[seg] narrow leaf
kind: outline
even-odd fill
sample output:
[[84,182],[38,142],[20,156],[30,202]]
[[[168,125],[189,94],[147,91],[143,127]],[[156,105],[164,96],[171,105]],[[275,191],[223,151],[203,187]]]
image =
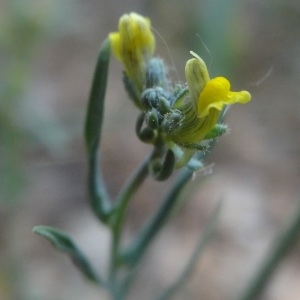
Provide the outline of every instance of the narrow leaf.
[[97,150],[99,145],[103,120],[104,106],[104,102],[107,83],[110,52],[110,45],[108,37],[103,43],[100,50],[96,67],[93,80],[89,101],[87,114],[86,118],[85,129],[85,136],[87,148],[90,155]]
[[47,239],[56,249],[61,251],[69,255],[72,260],[77,267],[83,274],[87,278],[92,281],[100,284],[102,282],[98,276],[95,273],[90,264],[86,258],[83,254],[78,248],[73,241],[68,235],[68,234],[60,230],[47,226],[37,226],[33,228],[33,232]]
[[104,110],[104,102],[107,83],[110,52],[110,43],[108,37],[103,43],[100,50],[92,84],[88,106],[85,127],[85,138],[89,159],[89,169],[88,182],[90,199],[92,208],[97,217],[103,222],[107,222],[110,212],[111,206],[103,179],[100,170],[100,162],[98,150],[101,137],[101,131],[103,122]]

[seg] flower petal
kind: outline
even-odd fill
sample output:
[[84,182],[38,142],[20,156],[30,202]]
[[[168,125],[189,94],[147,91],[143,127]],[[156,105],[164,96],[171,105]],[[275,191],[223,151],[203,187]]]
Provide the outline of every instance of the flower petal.
[[155,40],[153,35],[151,31],[151,23],[149,19],[135,13],[129,13],[131,14],[126,14],[122,16],[119,22],[119,31],[121,36],[123,51],[135,52],[140,52],[139,54],[151,56],[153,54],[155,46]]
[[195,110],[197,110],[198,101],[199,95],[206,84],[209,80],[209,76],[207,68],[205,63],[198,55],[191,51],[191,54],[196,57],[187,61],[185,68],[185,74],[189,90],[190,97],[193,104]]
[[230,83],[226,78],[222,77],[217,77],[207,82],[207,83],[200,94],[198,102],[198,117],[202,118],[208,115],[211,108],[214,108],[220,111],[223,109],[224,105],[228,105],[236,103],[241,103],[243,104],[249,102],[251,98],[251,94],[246,91],[236,92],[230,92]]

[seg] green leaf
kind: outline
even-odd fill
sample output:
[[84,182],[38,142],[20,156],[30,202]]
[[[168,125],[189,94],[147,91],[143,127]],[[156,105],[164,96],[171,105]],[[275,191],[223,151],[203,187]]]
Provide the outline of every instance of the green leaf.
[[89,160],[88,188],[89,192],[90,202],[92,209],[95,214],[101,222],[105,223],[109,222],[109,219],[112,213],[112,209],[111,204],[101,172],[99,169],[99,157],[95,154],[90,157]]
[[107,83],[110,52],[110,43],[108,37],[103,43],[100,50],[92,84],[88,106],[85,127],[85,138],[89,159],[89,169],[88,182],[90,199],[92,208],[97,217],[103,222],[107,223],[111,210],[111,206],[104,182],[99,167],[100,160],[99,157],[98,150],[101,137],[101,131],[103,122],[104,108],[104,102]]
[[65,253],[69,255],[72,260],[77,267],[83,274],[88,279],[99,284],[103,283],[101,279],[95,273],[90,264],[86,258],[83,254],[78,248],[68,234],[60,230],[47,226],[37,226],[33,228],[33,232],[47,239],[56,249]]
[[89,154],[95,153],[97,151],[99,144],[101,135],[101,131],[103,120],[104,106],[104,102],[107,83],[110,52],[110,45],[108,37],[103,43],[100,50],[96,67],[93,80],[91,91],[89,99],[88,109],[86,118],[85,129],[85,134],[86,144]]

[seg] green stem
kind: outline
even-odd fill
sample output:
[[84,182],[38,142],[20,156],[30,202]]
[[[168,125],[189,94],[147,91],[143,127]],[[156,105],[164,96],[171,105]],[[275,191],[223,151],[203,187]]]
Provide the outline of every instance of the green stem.
[[161,228],[166,222],[172,211],[172,209],[175,205],[183,188],[192,176],[193,172],[187,169],[181,171],[179,175],[175,181],[171,189],[165,198],[162,204],[149,222],[146,227],[144,227],[131,247],[125,254],[125,259],[132,265],[136,265],[139,261],[145,251],[150,243]]
[[149,161],[151,160],[152,155],[149,155],[142,163],[133,175],[129,178],[128,182],[124,185],[120,192],[116,202],[116,205],[114,209],[114,217],[112,221],[112,244],[110,276],[111,276],[111,282],[114,282],[116,279],[116,271],[119,265],[119,259],[120,243],[122,231],[123,226],[128,205],[133,195],[138,189],[147,177],[149,173],[148,168]]
[[[162,204],[150,220],[148,224],[144,227],[138,235],[136,239],[131,246],[123,255],[123,259],[127,262],[132,266],[137,265],[139,261],[143,255],[148,246],[160,230],[162,226],[166,223],[168,218],[171,214],[173,209],[177,203],[181,192],[187,183],[191,178],[194,172],[186,167],[185,169],[181,170],[172,186],[169,191],[169,192],[165,197]],[[201,152],[194,158],[201,160],[205,158],[211,151],[216,141],[214,140],[210,142],[207,152]]]
[[239,299],[242,300],[249,300],[258,299],[264,288],[280,263],[286,256],[287,252],[296,241],[298,236],[300,232],[300,202],[299,206],[295,214],[291,219],[285,230],[282,233],[275,242],[273,247],[271,247],[271,251],[268,254],[266,259],[243,294]]

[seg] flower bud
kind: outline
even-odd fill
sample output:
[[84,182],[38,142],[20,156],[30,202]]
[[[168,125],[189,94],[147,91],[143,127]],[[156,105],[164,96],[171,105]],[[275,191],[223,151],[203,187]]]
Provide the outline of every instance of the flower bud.
[[146,114],[145,120],[148,126],[153,129],[157,129],[159,125],[159,119],[157,111],[154,109],[151,110],[151,111]]
[[135,89],[137,99],[142,92],[145,85],[146,69],[148,63],[154,52],[155,44],[154,36],[151,30],[151,24],[149,19],[135,13],[130,13],[122,16],[119,21],[119,31],[111,33],[109,37],[112,49],[114,54],[122,63],[125,69],[125,72]]
[[150,87],[149,88],[158,86],[163,88],[167,88],[168,86],[167,74],[165,66],[162,60],[158,58],[152,58],[149,62],[147,66],[146,75],[146,87]]

